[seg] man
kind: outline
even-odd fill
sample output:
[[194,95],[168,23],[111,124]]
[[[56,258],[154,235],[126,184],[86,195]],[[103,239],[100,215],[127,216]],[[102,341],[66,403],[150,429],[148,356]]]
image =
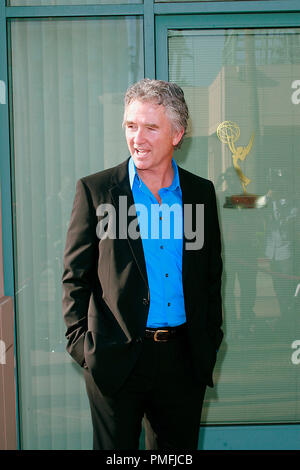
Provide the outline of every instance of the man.
[[65,248],[63,282],[63,308],[68,340],[67,351],[83,367],[90,404],[94,433],[94,449],[138,449],[143,414],[151,426],[154,448],[167,450],[178,449],[197,449],[201,409],[206,386],[213,386],[212,374],[218,348],[222,340],[221,285],[221,247],[215,193],[212,183],[178,167],[172,157],[175,148],[180,146],[187,127],[188,111],[183,92],[177,85],[161,81],[144,79],[128,89],[125,98],[124,124],[130,158],[116,167],[81,179],[78,184]]

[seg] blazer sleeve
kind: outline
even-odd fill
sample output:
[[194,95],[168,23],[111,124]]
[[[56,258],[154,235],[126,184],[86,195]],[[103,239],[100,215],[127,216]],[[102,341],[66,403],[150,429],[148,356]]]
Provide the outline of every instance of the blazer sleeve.
[[211,229],[210,233],[211,237],[211,245],[209,267],[209,281],[208,285],[209,293],[209,314],[208,319],[210,331],[214,340],[216,349],[218,349],[221,343],[223,336],[223,332],[221,328],[223,319],[222,316],[222,307],[221,284],[223,264],[221,254],[221,237],[218,217],[216,195],[213,183],[211,183],[211,205],[210,209],[211,225]]
[[83,181],[79,180],[76,186],[76,192],[69,226],[67,234],[63,261],[64,265],[62,278],[63,298],[62,304],[63,308],[63,316],[67,329],[66,333],[67,343],[66,349],[73,358],[82,366],[84,365],[84,339],[87,328],[87,316],[93,281],[93,276],[95,276],[95,264],[97,259],[96,212],[93,206],[90,194]]

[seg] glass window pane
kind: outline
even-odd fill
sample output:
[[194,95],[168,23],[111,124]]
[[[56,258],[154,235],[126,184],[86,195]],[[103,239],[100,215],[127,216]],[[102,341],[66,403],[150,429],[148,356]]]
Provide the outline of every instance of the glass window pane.
[[300,350],[300,97],[300,29],[241,29],[237,30],[169,30],[169,78],[183,87],[191,112],[191,122],[187,138],[182,148],[177,154],[177,161],[184,167],[214,181],[218,199],[223,240],[224,275],[223,280],[225,340],[219,352],[216,373],[217,388],[207,392],[208,401],[203,414],[204,423],[242,423],[299,422]]
[[95,19],[17,20],[11,22],[11,47],[14,168],[14,215],[17,327],[22,445],[23,449],[88,449],[92,447],[90,413],[82,373],[65,351],[65,326],[62,319],[61,292],[62,260],[67,228],[75,192],[75,182],[81,177],[121,162],[128,154],[122,127],[123,97],[128,85],[143,77],[143,35],[142,20],[133,16]]

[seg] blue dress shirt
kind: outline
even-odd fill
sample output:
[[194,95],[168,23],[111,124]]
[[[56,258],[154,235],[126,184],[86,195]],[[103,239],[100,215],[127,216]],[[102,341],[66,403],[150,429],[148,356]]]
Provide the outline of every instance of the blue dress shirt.
[[150,304],[147,322],[147,327],[176,326],[186,322],[186,317],[182,281],[183,222],[182,203],[182,198],[177,165],[173,159],[172,164],[174,171],[174,177],[171,186],[159,189],[159,195],[161,199],[161,205],[138,175],[132,156],[128,164],[130,184],[135,204],[143,247],[147,272],[150,295]]

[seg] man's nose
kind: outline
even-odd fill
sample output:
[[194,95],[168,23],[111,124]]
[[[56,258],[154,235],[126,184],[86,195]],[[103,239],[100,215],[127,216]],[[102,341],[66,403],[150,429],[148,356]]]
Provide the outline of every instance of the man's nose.
[[136,144],[140,144],[144,142],[145,138],[143,130],[139,128],[136,132],[134,138],[134,143]]

